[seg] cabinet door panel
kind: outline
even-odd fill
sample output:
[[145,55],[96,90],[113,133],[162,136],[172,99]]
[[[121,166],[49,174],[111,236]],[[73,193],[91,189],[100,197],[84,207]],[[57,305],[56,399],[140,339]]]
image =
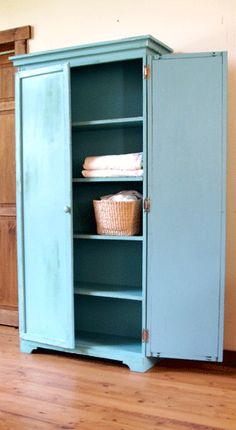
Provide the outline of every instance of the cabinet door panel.
[[167,56],[153,61],[151,87],[153,108],[152,125],[152,140],[149,151],[149,172],[148,180],[151,203],[148,225],[148,324],[150,332],[150,342],[148,348],[148,355],[157,355],[165,357],[222,360],[224,256],[224,220],[225,152],[224,137],[225,75],[224,54],[208,55]]
[[73,285],[72,262],[72,236],[71,213],[63,211],[66,205],[71,206],[71,158],[69,96],[69,75],[68,66],[57,66],[19,73],[17,79],[17,98],[19,102],[17,120],[18,134],[17,151],[17,181],[19,277],[21,318],[20,320],[21,338],[53,345],[68,347],[74,347]]

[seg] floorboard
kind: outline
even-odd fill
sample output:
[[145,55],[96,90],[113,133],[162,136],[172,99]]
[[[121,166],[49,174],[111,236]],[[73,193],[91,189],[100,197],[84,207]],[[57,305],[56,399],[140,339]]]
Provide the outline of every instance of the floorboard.
[[154,368],[144,374],[133,373],[125,366],[119,363],[42,350],[28,355],[19,352],[18,330],[7,326],[0,326],[0,430],[49,430],[53,429],[74,430],[140,430],[236,430],[236,364],[227,365],[177,360],[163,360]]

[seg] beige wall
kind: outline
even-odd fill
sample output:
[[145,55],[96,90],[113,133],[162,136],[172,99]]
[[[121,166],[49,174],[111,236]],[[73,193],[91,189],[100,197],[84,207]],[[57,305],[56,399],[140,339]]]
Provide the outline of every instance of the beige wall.
[[228,153],[227,230],[226,294],[225,321],[225,348],[236,350],[236,0],[87,0],[83,1],[77,0],[0,0],[0,30],[26,25],[31,25],[35,28],[33,38],[30,42],[30,52],[51,49],[84,43],[109,40],[144,34],[150,34],[172,47],[177,52],[185,52],[227,50],[229,55],[229,88]]

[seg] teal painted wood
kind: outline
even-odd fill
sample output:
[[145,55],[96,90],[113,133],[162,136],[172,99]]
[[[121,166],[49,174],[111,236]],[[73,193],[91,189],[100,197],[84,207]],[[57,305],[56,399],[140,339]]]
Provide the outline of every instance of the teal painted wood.
[[89,240],[74,240],[74,274],[75,282],[82,284],[107,284],[111,286],[111,290],[122,286],[124,290],[130,289],[130,286],[141,290],[142,286],[142,242],[137,241],[97,240],[99,241]]
[[[206,54],[157,56],[152,68],[152,75],[158,78],[147,82],[142,75],[144,63],[152,63],[153,55],[172,51],[149,36],[15,57],[14,64],[24,70],[18,78],[17,99],[19,104],[17,124],[17,181],[19,280],[21,331],[21,350],[28,352],[40,346],[75,353],[120,360],[129,365],[132,370],[146,371],[156,361],[144,355],[157,355],[182,358],[221,359],[223,335],[224,234],[225,214],[218,218],[213,208],[219,208],[218,191],[224,203],[224,186],[217,175],[220,161],[219,149],[221,144],[223,159],[221,166],[223,179],[225,175],[225,147],[218,137],[220,132],[224,136],[225,122],[214,125],[215,120],[222,117],[225,106],[225,65],[220,69],[219,62],[226,57],[217,52],[211,64],[212,55]],[[144,196],[151,196],[151,213],[143,213],[143,236],[127,237],[97,236],[90,203],[96,196],[113,192],[128,186],[142,191]],[[97,154],[144,151],[144,177],[140,180],[98,180],[89,181],[80,177],[83,158],[94,153],[94,148]],[[54,237],[61,242],[60,265],[52,252],[52,274],[58,266],[58,301],[51,301],[54,278],[46,277],[46,267],[40,259],[50,248],[50,242]],[[27,152],[32,162],[40,160],[43,170],[50,167],[49,181],[40,176],[43,191],[37,188],[37,170],[31,171],[26,164]],[[51,104],[50,92],[56,88],[63,99],[65,114],[59,102],[49,122],[48,111],[44,110],[44,98]],[[74,204],[73,233],[70,213],[64,213],[65,225],[60,216],[61,204],[71,207],[71,188],[73,183]],[[94,288],[73,289],[72,250],[74,241],[74,279],[81,284],[94,283]],[[44,145],[43,130],[47,130],[47,138],[51,141],[43,155],[39,151],[40,142]],[[143,327],[150,330],[151,341],[147,345],[140,340]],[[45,281],[42,289],[40,279],[34,276],[34,292],[27,287],[37,271]],[[73,148],[73,182],[71,173],[70,146],[70,129],[71,125]],[[40,222],[46,213],[46,246],[42,245],[45,231]],[[60,64],[66,61],[72,68],[70,87],[67,67]],[[40,90],[38,111],[32,108],[36,104],[36,93]],[[69,92],[74,96],[71,104],[73,122],[70,117]],[[39,258],[36,252],[32,236],[36,236]],[[32,91],[39,77],[41,87]],[[209,121],[204,120],[213,104]],[[110,285],[108,291],[96,283]],[[136,297],[130,286],[141,293]],[[53,159],[59,159],[57,172]],[[61,229],[53,237],[59,222]],[[80,65],[92,65],[83,69],[81,73]],[[26,113],[30,117],[26,128]],[[51,135],[58,137],[56,145]],[[76,342],[74,332],[74,302]],[[223,107],[220,112],[220,93]],[[44,68],[57,63],[55,68]],[[64,184],[68,193],[63,195]],[[29,189],[27,175],[31,177]],[[207,302],[209,313],[204,310]],[[46,204],[39,206],[39,200]],[[49,200],[49,192],[54,200]],[[201,126],[204,121],[204,133]],[[39,228],[35,228],[35,219]]]
[[[142,90],[143,72],[141,59],[136,59],[131,61],[116,61],[99,64],[95,64],[83,67],[73,68],[71,77],[72,97],[72,119],[73,123],[81,122],[86,124],[90,121],[95,124],[100,124],[105,120],[106,127],[110,121],[114,122],[114,126],[120,125],[120,119],[138,118],[137,125],[141,124],[140,119],[142,116]],[[124,125],[128,125],[129,121],[124,121]]]
[[15,80],[15,115],[16,137],[16,205],[17,215],[16,219],[17,227],[17,261],[18,283],[18,298],[19,320],[19,329],[20,333],[25,333],[25,278],[24,255],[24,234],[23,199],[22,176],[22,141],[21,130],[22,126],[21,115],[21,82],[19,76],[17,72]]
[[[76,354],[94,357],[103,358],[120,361],[129,367],[131,371],[141,372],[145,372],[155,365],[156,360],[152,358],[148,358],[142,355],[140,342],[138,342],[133,339],[124,338],[112,336],[102,336],[94,338],[89,335],[82,333],[82,335],[76,339],[76,344],[73,353]],[[20,348],[21,352],[30,353],[39,347],[48,348],[48,346],[21,339],[20,342]],[[72,352],[68,349],[54,346],[50,346],[52,350],[57,350],[65,352]]]
[[228,97],[227,88],[227,65],[228,57],[227,52],[223,52],[222,54],[222,110],[223,114],[222,123],[222,207],[221,230],[221,243],[222,245],[221,250],[220,273],[220,293],[219,300],[220,304],[219,313],[219,330],[218,353],[219,361],[223,361],[224,333],[224,303],[225,287],[224,289],[225,281],[225,272],[226,250],[226,205],[227,173],[226,169],[227,163],[227,95]]
[[99,129],[103,128],[105,129],[110,128],[114,129],[119,128],[129,127],[133,127],[143,123],[143,118],[144,117],[141,116],[137,117],[118,118],[114,119],[96,120],[91,121],[73,122],[72,125],[73,128],[77,128],[83,130],[90,129],[94,130],[95,129]]
[[64,346],[68,348],[74,348],[73,275],[72,246],[72,228],[71,213],[66,211],[66,206],[71,207],[72,203],[71,186],[71,158],[69,88],[69,70],[67,64],[36,70],[17,73],[17,175],[18,255],[21,324],[20,329],[21,338],[35,341],[50,345]]
[[27,65],[27,67],[36,67],[41,64],[45,65],[45,63],[68,61],[73,66],[85,64],[100,63],[117,59],[123,60],[127,58],[137,58],[147,54],[148,50],[150,53],[165,54],[172,51],[172,49],[158,40],[149,35],[145,35],[143,36],[134,37],[123,39],[89,44],[43,52],[11,57],[16,67],[21,67]]
[[[148,90],[147,80],[145,77],[144,69],[147,65],[148,61],[148,50],[143,58],[143,62],[142,66],[143,70],[142,93],[142,101],[143,105],[142,109],[143,115],[142,143],[143,159],[143,186],[142,190],[143,198],[143,202],[148,196],[148,174],[147,176],[148,168],[148,126],[147,122],[149,114],[147,100],[148,102],[148,95],[147,88]],[[142,331],[147,329],[147,308],[146,304],[147,300],[147,239],[148,226],[147,221],[147,212],[145,212],[143,206],[142,215],[142,232],[143,236],[142,251],[142,294],[143,298],[142,303]],[[142,341],[142,354],[146,356],[146,343]],[[149,368],[154,365],[154,361],[148,361]]]
[[125,339],[132,339],[141,346],[142,329],[141,320],[142,303],[139,301],[109,298],[110,297],[82,296],[75,295],[75,328],[76,334],[87,333],[91,336],[95,343],[101,335],[104,337],[108,336],[121,337],[125,342]]
[[122,176],[124,177],[107,177],[101,178],[103,177],[87,178],[73,178],[73,182],[76,183],[84,183],[103,182],[141,182],[143,181],[143,177],[134,177],[136,176],[130,177],[126,177]]
[[93,234],[95,235],[89,234],[74,234],[74,239],[81,239],[92,240],[90,239],[97,240],[102,240],[121,241],[143,241],[143,236],[113,236],[103,235],[99,235]]
[[135,287],[127,285],[108,284],[88,283],[75,283],[75,287],[74,290],[75,294],[102,297],[108,297],[116,299],[135,300],[142,301],[142,290],[141,286],[139,287]]
[[149,148],[149,165],[148,182],[151,207],[148,224],[148,324],[150,331],[150,342],[148,346],[148,355],[168,357],[221,360],[223,344],[223,299],[224,281],[222,273],[224,265],[224,249],[225,213],[225,155],[225,139],[224,135],[225,129],[225,63],[223,55],[193,55],[183,56],[167,56],[153,61],[150,88],[153,106],[151,144]]

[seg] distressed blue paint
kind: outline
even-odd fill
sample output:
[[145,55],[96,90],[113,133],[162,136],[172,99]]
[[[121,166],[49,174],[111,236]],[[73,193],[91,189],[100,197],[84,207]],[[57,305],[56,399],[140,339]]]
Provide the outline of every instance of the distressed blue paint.
[[153,105],[152,128],[152,143],[149,148],[149,189],[151,201],[151,211],[149,216],[148,251],[148,322],[151,334],[149,354],[171,357],[204,359],[209,356],[216,360],[222,356],[222,324],[219,328],[219,319],[223,313],[222,291],[224,286],[221,275],[222,257],[222,233],[225,229],[224,220],[221,213],[225,211],[224,191],[225,183],[222,153],[225,149],[222,139],[224,114],[223,109],[223,68],[222,55],[188,56],[181,58],[169,57],[152,61],[152,101]]
[[158,40],[149,35],[145,36],[134,37],[112,41],[102,42],[60,49],[38,53],[34,53],[30,54],[11,57],[16,67],[28,65],[28,67],[32,66],[36,67],[41,64],[52,62],[57,62],[66,61],[70,62],[73,66],[77,66],[81,64],[102,63],[108,61],[122,60],[130,58],[139,58],[147,54],[147,51],[151,53],[165,54],[173,51],[172,49]]
[[224,331],[224,295],[225,291],[224,287],[225,283],[225,275],[226,239],[226,192],[227,184],[226,179],[227,171],[226,173],[227,157],[227,52],[222,52],[222,114],[222,161],[221,159],[222,167],[221,173],[222,177],[222,207],[221,230],[221,250],[220,273],[220,283],[219,306],[220,304],[219,313],[219,332],[218,349],[218,353],[219,361],[223,361]]
[[[84,341],[83,337],[77,339],[75,347],[73,350],[74,354],[84,355],[94,357],[103,358],[120,361],[129,367],[131,371],[140,372],[145,372],[154,366],[157,360],[152,358],[145,357],[142,352],[140,343],[135,343],[133,339],[120,339],[113,336],[109,337],[106,336],[93,339],[87,337]],[[21,339],[20,344],[20,351],[26,353],[30,353],[39,347],[48,348],[48,346],[44,344],[38,344],[38,343]],[[52,345],[50,349],[65,352],[72,352],[68,348],[64,348]]]
[[68,347],[74,347],[73,287],[71,236],[72,238],[71,215],[64,212],[64,205],[71,205],[71,154],[70,143],[68,83],[68,66],[58,66],[50,68],[42,69],[38,72],[19,72],[17,81],[20,88],[20,112],[18,150],[18,171],[18,197],[20,217],[18,221],[19,234],[18,238],[20,250],[19,257],[19,267],[24,275],[20,285],[22,289],[20,306],[23,306],[24,315],[21,326],[21,337],[40,342]]
[[[17,109],[17,193],[19,298],[21,350],[27,352],[40,347],[118,360],[128,365],[131,370],[146,371],[155,364],[152,355],[181,358],[220,360],[222,355],[223,333],[223,307],[225,216],[224,212],[225,188],[225,54],[159,55],[171,52],[170,48],[149,36],[135,38],[14,57],[14,65],[21,69],[17,77],[16,99]],[[143,214],[143,236],[127,237],[96,236],[94,218],[90,211],[92,198],[129,187],[142,191],[144,196],[151,196],[151,212]],[[87,155],[127,152],[137,152],[144,151],[144,180],[87,180],[80,177],[83,159]],[[147,62],[152,65],[152,78],[148,81],[143,79],[142,68]],[[142,343],[141,332],[144,327],[150,329],[150,342]],[[72,206],[72,186],[74,207],[72,212],[64,212],[65,206]],[[72,175],[70,140],[72,140],[73,180]],[[70,81],[68,65],[72,68]]]

